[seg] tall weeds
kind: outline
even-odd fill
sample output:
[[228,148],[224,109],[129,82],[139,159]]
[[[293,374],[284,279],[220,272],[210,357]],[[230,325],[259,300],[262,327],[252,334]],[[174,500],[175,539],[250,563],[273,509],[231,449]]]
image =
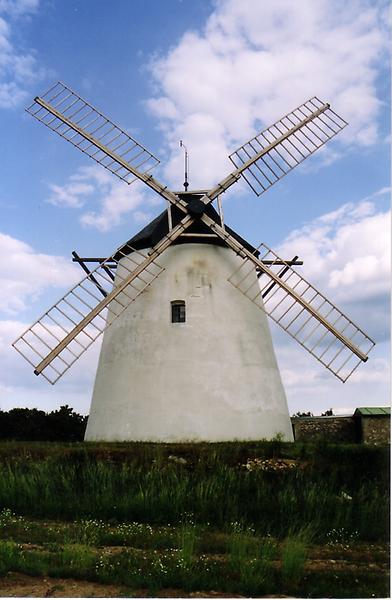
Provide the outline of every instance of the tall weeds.
[[306,547],[304,541],[299,538],[290,538],[290,537],[285,540],[282,553],[282,579],[285,587],[292,592],[298,591],[297,590],[304,572],[306,556]]
[[[357,450],[349,447],[334,451],[341,463],[331,463],[328,471],[323,457],[319,457],[314,450],[291,447],[292,455],[305,455],[305,467],[287,472],[248,471],[241,466],[248,457],[262,452],[266,456],[277,453],[277,447],[263,443],[258,446],[250,444],[207,445],[198,451],[191,447],[187,465],[170,463],[165,459],[165,447],[140,446],[138,453],[129,455],[127,460],[113,461],[91,455],[84,449],[71,456],[52,455],[42,456],[37,460],[25,456],[19,460],[7,458],[0,461],[0,509],[8,508],[17,513],[28,516],[72,520],[103,520],[111,522],[134,522],[155,524],[179,523],[184,513],[192,513],[196,524],[212,523],[218,527],[226,528],[235,520],[247,527],[255,527],[259,534],[285,538],[288,531],[301,531],[305,522],[310,524],[317,538],[324,539],[330,529],[341,527],[359,532],[360,539],[377,540],[386,539],[389,509],[388,492],[388,476],[382,469],[384,454],[369,449],[368,459],[376,459],[371,471],[368,464],[363,474],[361,465],[357,464]],[[288,453],[290,445],[280,443],[279,450],[282,454]],[[326,449],[327,458],[332,459],[332,449]],[[76,540],[83,545],[87,538]],[[361,449],[361,458],[365,457],[366,451]],[[85,535],[89,536],[87,523]]]

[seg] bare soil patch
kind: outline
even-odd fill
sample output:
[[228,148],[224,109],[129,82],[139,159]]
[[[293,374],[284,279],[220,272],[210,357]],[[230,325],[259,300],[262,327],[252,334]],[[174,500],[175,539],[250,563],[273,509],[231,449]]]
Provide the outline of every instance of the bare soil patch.
[[127,590],[123,587],[73,579],[68,579],[45,577],[35,577],[23,574],[10,572],[5,576],[0,578],[0,597],[53,597],[92,598],[115,597],[124,596]]
[[[12,572],[0,578],[0,597],[24,597],[59,598],[63,597],[82,598],[146,597],[152,596],[148,589],[131,590],[123,586],[112,585],[73,579],[69,579],[45,577],[36,577]],[[155,597],[165,598],[244,598],[244,596],[219,592],[220,591],[196,592],[188,593],[180,589],[164,589],[157,592]],[[273,596],[277,598],[286,596]]]

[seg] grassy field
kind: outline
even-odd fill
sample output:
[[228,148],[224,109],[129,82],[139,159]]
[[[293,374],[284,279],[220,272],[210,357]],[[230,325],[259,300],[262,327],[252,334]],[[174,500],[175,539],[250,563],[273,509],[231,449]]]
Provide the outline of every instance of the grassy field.
[[360,446],[276,442],[168,445],[162,444],[102,444],[4,443],[0,445],[0,573],[6,582],[10,571],[40,577],[70,578],[119,586],[119,594],[163,596],[168,589],[173,596],[199,592],[257,596],[280,594],[308,597],[388,597],[389,449]]

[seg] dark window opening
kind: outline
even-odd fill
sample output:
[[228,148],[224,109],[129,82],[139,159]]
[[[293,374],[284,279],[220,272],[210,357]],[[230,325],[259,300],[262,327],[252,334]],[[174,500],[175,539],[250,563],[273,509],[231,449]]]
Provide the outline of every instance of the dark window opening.
[[186,301],[175,301],[171,302],[171,319],[172,323],[183,323],[186,321],[185,302]]

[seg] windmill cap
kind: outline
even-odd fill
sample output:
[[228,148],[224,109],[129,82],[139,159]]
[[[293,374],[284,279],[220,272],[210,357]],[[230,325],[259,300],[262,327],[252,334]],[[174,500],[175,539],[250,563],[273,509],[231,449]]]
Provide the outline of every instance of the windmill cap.
[[[130,253],[131,249],[138,250],[154,247],[163,237],[169,233],[169,228],[168,211],[165,210],[160,214],[122,246],[115,258],[118,259],[125,254]],[[210,234],[212,233],[208,226],[197,217],[194,222],[185,230],[187,234],[196,234],[195,236],[189,235],[185,237],[180,236],[173,243],[173,245],[195,243],[216,245],[227,247],[227,244],[220,238],[214,236],[204,237],[200,237],[200,234]],[[204,194],[191,193],[178,193],[178,196],[188,204],[190,204],[196,211],[200,209],[199,204],[203,204],[202,211],[218,224],[221,223],[220,216],[212,204],[206,205],[200,201]],[[257,249],[250,244],[229,227],[225,225],[226,231],[231,235],[249,251],[258,255]],[[172,225],[174,227],[183,219],[184,213],[174,205],[170,206]],[[190,209],[190,215],[195,216]]]

